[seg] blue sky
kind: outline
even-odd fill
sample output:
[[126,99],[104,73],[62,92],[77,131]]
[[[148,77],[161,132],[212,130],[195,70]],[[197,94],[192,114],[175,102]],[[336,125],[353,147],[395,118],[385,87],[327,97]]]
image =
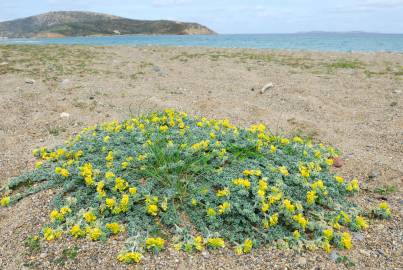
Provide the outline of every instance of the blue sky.
[[2,21],[34,15],[49,11],[62,10],[77,10],[101,12],[136,19],[167,19],[198,22],[207,26],[220,33],[283,33],[318,30],[331,31],[351,31],[358,30],[375,32],[398,33],[403,33],[403,0],[264,0],[116,0],[0,0],[0,21]]

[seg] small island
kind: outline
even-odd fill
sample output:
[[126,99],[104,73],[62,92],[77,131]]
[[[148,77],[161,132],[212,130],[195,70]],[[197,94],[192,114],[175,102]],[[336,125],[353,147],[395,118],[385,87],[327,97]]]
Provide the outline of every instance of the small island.
[[215,32],[205,26],[196,23],[192,23],[164,20],[157,20],[153,21],[147,20],[136,20],[100,13],[76,11],[59,11],[55,12],[50,12],[35,16],[3,22],[0,22],[0,37],[13,38],[71,37],[80,36],[100,36],[123,35],[136,35],[140,34],[153,35],[163,35],[167,34],[178,35],[206,35],[215,34]]

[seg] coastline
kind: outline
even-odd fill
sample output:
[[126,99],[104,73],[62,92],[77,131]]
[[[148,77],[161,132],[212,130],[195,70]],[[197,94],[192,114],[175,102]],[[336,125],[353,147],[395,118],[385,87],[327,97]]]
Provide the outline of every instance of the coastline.
[[[364,208],[379,201],[381,196],[374,190],[386,186],[396,186],[397,192],[386,195],[392,208],[393,218],[387,223],[377,221],[354,242],[355,247],[350,251],[340,251],[340,255],[347,255],[355,261],[357,269],[377,269],[386,266],[398,269],[401,243],[396,237],[402,230],[401,200],[403,168],[399,162],[403,149],[401,128],[403,124],[403,54],[384,52],[324,52],[257,49],[224,49],[197,47],[122,46],[44,45],[0,45],[0,116],[3,120],[0,126],[0,187],[10,178],[34,166],[31,149],[46,145],[57,145],[86,126],[116,119],[124,119],[133,114],[171,107],[193,114],[227,119],[244,126],[263,121],[275,134],[295,134],[338,147],[346,164],[336,172],[347,177],[358,177],[363,190],[355,200]],[[54,194],[43,192],[19,202],[15,207],[19,216],[0,208],[0,269],[20,269],[27,263],[39,268],[58,269],[58,265],[51,260],[59,257],[65,248],[79,243],[62,241],[46,245],[38,255],[28,254],[23,244],[27,236],[35,233],[49,214],[48,203]],[[300,258],[305,257],[305,268],[338,269],[341,265],[334,262],[324,253],[307,251],[302,253],[292,250],[278,250],[268,246],[239,259],[226,250],[202,255],[179,254],[172,247],[157,257],[150,256],[145,259],[143,267],[173,269],[202,269],[206,268],[247,269],[252,265],[258,269],[273,268],[300,268]],[[106,268],[127,269],[125,265],[118,265],[114,256],[123,244],[123,237],[107,240],[111,250],[105,250],[103,243],[79,242],[87,248],[75,260],[67,261],[65,267],[73,268],[79,265],[87,269],[94,269],[101,264]],[[266,83],[273,83],[273,88],[261,95],[260,90]],[[62,113],[68,113],[69,117],[61,117]],[[45,259],[40,256],[44,253],[48,255]]]

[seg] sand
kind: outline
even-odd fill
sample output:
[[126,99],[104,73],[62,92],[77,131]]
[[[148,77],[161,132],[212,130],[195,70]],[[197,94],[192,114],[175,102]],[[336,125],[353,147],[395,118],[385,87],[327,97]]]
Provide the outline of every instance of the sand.
[[[116,119],[122,119],[144,112],[171,107],[196,115],[229,119],[244,126],[260,122],[267,124],[272,132],[278,134],[295,134],[338,147],[343,153],[344,166],[334,170],[347,178],[357,177],[362,187],[361,193],[354,199],[366,210],[385,200],[392,206],[393,218],[388,221],[373,220],[369,230],[354,236],[354,247],[350,252],[336,251],[341,256],[347,256],[345,262],[337,263],[327,254],[321,251],[280,250],[269,247],[260,249],[247,256],[235,257],[230,250],[190,255],[179,253],[171,249],[158,256],[148,256],[138,269],[251,269],[297,269],[342,269],[351,261],[359,269],[398,269],[402,267],[403,233],[402,217],[403,141],[403,53],[364,53],[298,52],[263,50],[152,47],[17,46],[0,46],[0,187],[10,178],[33,168],[32,149],[42,146],[53,146],[61,143],[70,136],[88,125]],[[0,269],[127,269],[125,265],[117,264],[115,257],[125,238],[114,238],[105,243],[90,243],[83,241],[63,241],[42,245],[40,252],[32,252],[23,244],[27,236],[36,234],[42,225],[46,223],[53,191],[47,191],[24,199],[11,209],[0,209]],[[74,259],[62,257],[63,251],[76,245],[81,249]],[[270,82],[274,86],[261,95],[260,88]]]

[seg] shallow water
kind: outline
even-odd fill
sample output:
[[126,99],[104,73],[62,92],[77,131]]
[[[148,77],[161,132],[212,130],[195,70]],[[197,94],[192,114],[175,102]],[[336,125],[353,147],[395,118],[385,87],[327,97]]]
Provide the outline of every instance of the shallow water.
[[219,48],[259,48],[278,49],[301,50],[326,51],[380,51],[403,52],[403,34],[381,34],[359,33],[300,33],[298,34],[244,34],[222,35],[194,35],[190,36],[182,35],[147,35],[125,36],[91,37],[46,38],[40,39],[10,39],[0,40],[0,44],[65,44],[100,45],[108,46],[111,45],[151,45],[174,46],[199,46]]

